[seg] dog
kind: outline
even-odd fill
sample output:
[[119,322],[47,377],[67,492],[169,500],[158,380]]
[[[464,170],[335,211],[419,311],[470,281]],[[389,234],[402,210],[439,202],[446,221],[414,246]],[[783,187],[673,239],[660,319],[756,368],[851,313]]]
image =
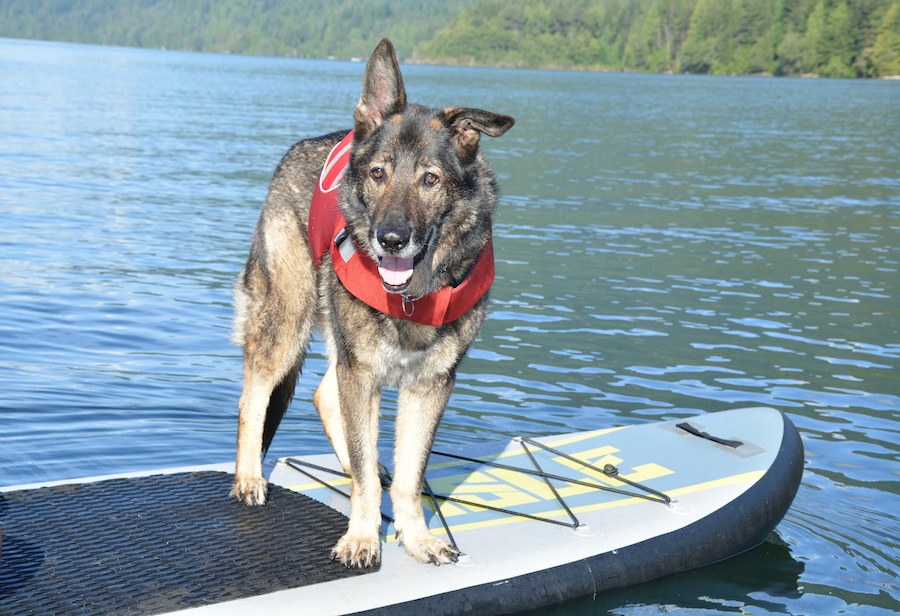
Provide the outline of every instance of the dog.
[[[243,349],[243,390],[240,398],[235,479],[231,496],[249,505],[264,505],[268,494],[260,463],[293,396],[312,331],[318,327],[327,345],[328,368],[312,399],[344,472],[352,476],[350,524],[330,555],[348,567],[368,567],[380,562],[381,496],[377,443],[381,388],[398,387],[394,469],[390,486],[397,536],[409,554],[422,563],[449,564],[458,560],[458,550],[429,532],[420,500],[424,471],[437,428],[454,385],[457,366],[481,328],[488,309],[487,291],[493,277],[491,227],[497,199],[494,173],[478,148],[480,135],[501,136],[514,125],[514,118],[473,108],[450,107],[434,109],[408,103],[394,48],[387,38],[377,46],[367,64],[351,133],[344,131],[298,142],[287,152],[276,169],[253,235],[248,259],[235,283],[234,341]],[[312,202],[331,198],[332,210]]]

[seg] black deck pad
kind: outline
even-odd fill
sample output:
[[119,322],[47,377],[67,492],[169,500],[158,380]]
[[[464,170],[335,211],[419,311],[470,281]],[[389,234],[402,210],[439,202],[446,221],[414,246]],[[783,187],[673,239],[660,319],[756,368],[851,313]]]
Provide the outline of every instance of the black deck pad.
[[24,491],[0,493],[0,526],[3,535],[0,556],[0,614],[153,614],[242,598],[367,573],[377,569],[348,569],[329,559],[330,550],[347,528],[347,517],[310,498],[270,484],[269,501],[264,507],[247,507],[228,498],[233,475],[217,472],[194,472],[56,486]]

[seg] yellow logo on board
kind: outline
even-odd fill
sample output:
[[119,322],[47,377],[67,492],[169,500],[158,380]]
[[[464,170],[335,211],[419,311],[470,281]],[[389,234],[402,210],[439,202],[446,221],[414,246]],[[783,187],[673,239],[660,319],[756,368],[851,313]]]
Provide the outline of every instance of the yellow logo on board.
[[[558,501],[543,478],[519,471],[497,468],[477,472],[430,479],[430,485],[436,493],[450,495],[454,498],[481,505],[505,509],[513,509],[546,501],[558,506]],[[552,458],[552,462],[575,472],[571,478],[605,487],[628,488],[624,483],[572,460],[560,456]],[[604,446],[570,454],[574,458],[585,461],[600,469],[609,464],[618,467],[624,461],[615,455],[620,450],[612,446]],[[639,483],[671,474],[675,472],[654,462],[633,467],[630,473],[619,472],[621,477]],[[556,490],[563,499],[570,499],[583,494],[596,492],[596,488],[551,479]],[[445,516],[463,515],[481,508],[448,502],[441,504],[441,510]],[[530,467],[530,462],[526,459],[524,463]]]

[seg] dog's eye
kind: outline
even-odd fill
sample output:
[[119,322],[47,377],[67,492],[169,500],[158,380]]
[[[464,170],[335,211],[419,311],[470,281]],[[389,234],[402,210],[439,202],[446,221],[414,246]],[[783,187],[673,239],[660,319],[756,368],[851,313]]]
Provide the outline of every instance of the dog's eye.
[[376,167],[371,170],[370,175],[375,181],[379,181],[383,180],[385,174],[384,169],[380,167]]
[[427,172],[424,176],[423,181],[426,186],[431,187],[435,186],[439,182],[439,178],[435,173]]

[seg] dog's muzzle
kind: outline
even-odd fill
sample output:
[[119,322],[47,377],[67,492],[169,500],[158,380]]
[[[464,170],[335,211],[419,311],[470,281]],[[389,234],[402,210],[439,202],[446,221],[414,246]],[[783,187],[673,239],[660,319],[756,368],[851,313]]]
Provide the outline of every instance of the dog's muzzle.
[[384,288],[390,292],[401,293],[408,287],[415,268],[423,259],[429,247],[434,230],[429,230],[428,234],[417,251],[410,255],[408,254],[414,246],[409,242],[410,234],[406,231],[406,239],[401,242],[390,233],[384,233],[384,240],[379,232],[378,240],[379,246],[386,251],[380,258],[378,266],[378,272],[381,277]]

